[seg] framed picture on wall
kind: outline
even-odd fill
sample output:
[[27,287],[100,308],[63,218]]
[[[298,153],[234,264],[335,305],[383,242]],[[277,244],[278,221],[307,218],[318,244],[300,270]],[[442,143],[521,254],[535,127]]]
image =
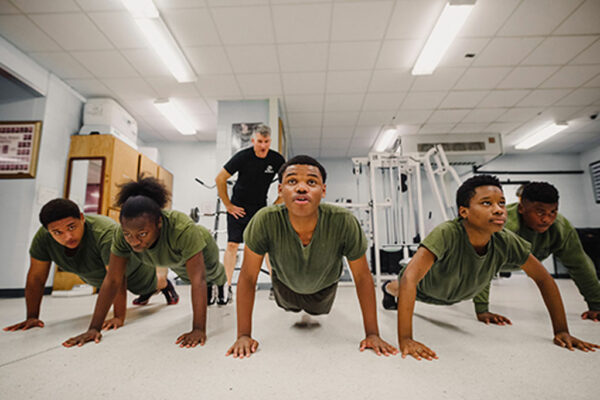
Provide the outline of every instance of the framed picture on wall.
[[232,124],[231,154],[234,154],[238,151],[252,145],[251,140],[253,131],[262,122],[254,122],[250,123],[236,123]]
[[286,137],[283,122],[281,118],[279,118],[278,121],[279,128],[278,143],[278,152],[284,156],[287,160],[287,154]]
[[41,121],[18,121],[14,122],[0,122],[0,178],[9,179],[35,178],[37,165],[42,123]]

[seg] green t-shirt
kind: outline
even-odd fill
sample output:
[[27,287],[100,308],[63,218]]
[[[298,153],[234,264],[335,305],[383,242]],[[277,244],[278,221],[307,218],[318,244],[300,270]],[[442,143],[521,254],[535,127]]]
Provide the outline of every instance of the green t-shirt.
[[[69,255],[66,248],[54,240],[46,228],[40,227],[32,241],[29,252],[32,258],[42,261],[51,261],[58,265],[62,270],[76,274],[85,282],[95,287],[100,287],[106,274],[106,267],[109,263],[110,253],[113,237],[119,226],[116,222],[106,216],[98,215],[85,215],[84,233],[80,243],[74,253]],[[134,293],[143,294],[154,291],[156,287],[156,273],[154,268],[146,268],[135,262],[129,262],[126,271],[128,289]]]
[[244,232],[244,241],[250,250],[261,255],[268,253],[272,269],[278,279],[295,292],[302,294],[313,294],[337,282],[343,270],[342,256],[352,261],[364,256],[367,246],[367,240],[356,218],[344,208],[327,204],[319,204],[317,224],[310,243],[305,247],[290,222],[287,208],[283,205],[275,205],[261,209],[252,219]]
[[457,219],[439,224],[422,242],[421,246],[425,247],[435,255],[436,259],[431,268],[417,286],[417,299],[427,303],[447,305],[456,303],[473,297],[483,290],[504,264],[509,263],[520,265],[524,264],[530,253],[530,245],[513,233],[505,229],[492,235],[485,254],[479,256],[471,244],[466,231],[461,220]]
[[[552,254],[567,268],[569,274],[591,310],[600,310],[600,283],[597,277],[593,262],[584,251],[577,233],[574,227],[563,215],[559,214],[554,222],[546,232],[539,233],[527,227],[522,217],[518,212],[518,203],[507,205],[508,218],[506,228],[516,233],[531,244],[531,253],[540,260],[544,260]],[[519,266],[505,265],[502,270],[514,270]]]
[[126,241],[121,227],[116,231],[111,250],[115,255],[139,260],[142,264],[154,266],[167,267],[173,270],[183,281],[190,282],[185,263],[197,253],[202,252],[206,271],[206,282],[221,285],[226,282],[224,268],[219,261],[219,250],[216,243],[208,230],[201,225],[197,225],[186,215],[178,211],[170,210],[162,210],[162,225],[159,238],[153,247],[138,253],[132,250],[131,246]]

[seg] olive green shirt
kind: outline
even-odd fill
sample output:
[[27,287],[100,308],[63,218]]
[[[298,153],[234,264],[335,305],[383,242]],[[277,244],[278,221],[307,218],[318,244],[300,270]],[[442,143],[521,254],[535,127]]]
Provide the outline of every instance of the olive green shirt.
[[448,305],[472,298],[482,290],[500,270],[501,266],[507,263],[522,265],[530,255],[530,245],[513,233],[505,229],[493,234],[487,245],[486,254],[480,255],[476,252],[469,240],[468,235],[461,220],[457,219],[439,224],[420,244],[433,253],[436,259],[429,271],[417,285],[417,299],[424,302],[443,305]]
[[[40,227],[32,241],[29,252],[32,258],[42,261],[51,261],[58,265],[62,270],[76,274],[86,283],[95,287],[100,288],[106,274],[106,267],[109,263],[111,248],[113,237],[119,226],[116,222],[106,216],[98,215],[84,215],[84,233],[79,245],[72,255],[67,248],[58,243],[44,227]],[[147,268],[136,262],[128,262],[126,272],[127,286],[130,291],[139,294],[146,294],[156,290],[156,273],[154,268]]]
[[354,215],[344,208],[327,204],[320,204],[318,210],[318,221],[309,244],[304,246],[291,224],[287,208],[283,204],[266,207],[257,212],[244,231],[244,241],[250,250],[261,255],[268,253],[272,269],[278,280],[295,292],[301,294],[312,294],[332,285],[338,281],[343,271],[343,256],[352,261],[357,260],[365,254],[367,247],[367,239]]
[[[507,217],[506,229],[511,230],[530,243],[532,254],[541,261],[553,254],[567,269],[570,276],[583,296],[590,310],[600,310],[600,284],[598,280],[593,262],[584,251],[577,233],[575,229],[563,215],[559,214],[554,222],[546,232],[539,233],[527,227],[522,217],[518,212],[518,203],[507,205]],[[487,288],[474,299],[477,308],[487,311],[489,300],[489,288]],[[518,270],[520,266],[507,264],[502,267],[502,271],[513,271]]]
[[135,259],[146,265],[165,267],[172,269],[182,280],[189,283],[189,276],[186,269],[186,262],[195,255],[202,251],[206,272],[206,282],[221,285],[227,281],[223,265],[219,261],[219,250],[216,243],[208,230],[201,225],[197,225],[186,215],[178,211],[170,210],[162,210],[162,225],[159,238],[152,247],[141,252],[134,252],[125,239],[121,227],[116,231],[111,250],[115,255]]

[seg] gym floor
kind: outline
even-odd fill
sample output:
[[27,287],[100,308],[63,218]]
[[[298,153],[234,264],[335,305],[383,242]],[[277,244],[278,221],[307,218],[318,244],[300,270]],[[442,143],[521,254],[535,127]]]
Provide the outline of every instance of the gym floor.
[[[210,306],[208,316],[208,342],[203,348],[181,349],[173,344],[177,336],[190,328],[189,286],[177,286],[181,298],[179,304],[167,307],[161,295],[153,297],[149,305],[142,307],[129,306],[127,324],[117,331],[105,333],[101,343],[68,349],[61,346],[62,341],[87,329],[96,296],[70,298],[44,297],[41,312],[46,328],[14,333],[0,332],[0,392],[3,399],[168,399],[198,398],[239,399],[485,399],[506,398],[541,399],[598,399],[598,372],[600,368],[600,353],[570,352],[553,345],[550,321],[535,285],[522,274],[509,279],[494,280],[492,288],[492,310],[512,318],[513,326],[487,326],[475,320],[471,302],[445,307],[417,303],[414,321],[415,337],[438,352],[439,360],[431,362],[395,357],[378,357],[372,352],[359,353],[358,345],[363,336],[362,321],[354,288],[349,286],[340,287],[331,315],[320,318],[321,326],[308,331],[292,327],[298,316],[278,309],[265,290],[257,291],[254,316],[254,337],[261,343],[258,352],[248,359],[239,360],[223,356],[236,337],[235,306]],[[586,306],[571,280],[558,280],[572,335],[600,344],[600,323],[581,320],[579,316]],[[0,299],[0,323],[2,327],[21,321],[26,310],[22,299]],[[381,335],[396,345],[396,313],[378,308]]]

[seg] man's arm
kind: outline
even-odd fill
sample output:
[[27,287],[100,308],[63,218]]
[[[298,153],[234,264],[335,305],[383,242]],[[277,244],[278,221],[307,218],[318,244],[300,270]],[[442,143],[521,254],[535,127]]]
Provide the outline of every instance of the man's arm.
[[92,340],[99,344],[102,336],[100,332],[103,323],[117,292],[121,286],[124,279],[128,259],[111,253],[108,270],[100,289],[92,318],[88,331],[75,337],[69,339],[62,344],[66,347],[80,346]]
[[226,356],[231,355],[235,358],[241,358],[248,357],[256,351],[259,343],[251,337],[252,325],[252,316],[255,294],[256,284],[264,256],[253,252],[248,246],[245,246],[241,270],[238,280],[236,305],[237,315],[237,340],[227,351]]
[[191,297],[193,316],[192,330],[178,337],[175,343],[180,345],[180,347],[195,347],[199,344],[203,346],[206,340],[206,325],[207,303],[207,295],[206,270],[202,250],[186,261],[186,268],[191,284]]
[[398,335],[400,350],[404,359],[408,354],[419,360],[423,358],[430,360],[437,357],[436,353],[420,342],[413,340],[412,327],[412,321],[416,296],[417,285],[427,273],[435,261],[435,255],[426,248],[421,246],[417,251],[410,262],[407,266],[400,281],[398,297]]
[[103,330],[117,329],[123,326],[126,316],[127,285],[127,279],[123,279],[121,286],[118,291],[113,302],[113,318],[105,321],[102,326]]
[[44,286],[49,274],[51,263],[50,261],[43,261],[30,257],[30,266],[27,277],[25,292],[26,307],[27,313],[25,321],[4,328],[5,331],[27,330],[36,327],[44,327],[44,323],[39,318],[40,308],[44,290]]
[[540,291],[551,318],[554,335],[554,343],[562,347],[566,347],[570,350],[577,348],[583,351],[593,351],[600,346],[582,341],[574,337],[569,334],[565,311],[558,287],[548,272],[538,260],[534,256],[530,254],[525,263],[520,267],[526,272],[528,276],[534,280]]
[[217,188],[218,194],[226,209],[228,213],[229,213],[237,219],[242,217],[246,214],[244,208],[236,206],[232,204],[227,191],[227,180],[232,176],[226,169],[222,168],[215,179],[215,181]]
[[485,323],[489,325],[490,323],[500,325],[505,325],[507,324],[512,325],[512,322],[507,318],[499,314],[489,312],[489,296],[491,285],[490,281],[487,286],[478,294],[473,298],[476,314],[478,320]]
[[361,257],[353,261],[347,260],[354,280],[363,318],[363,323],[365,331],[365,339],[360,342],[360,351],[370,348],[374,350],[377,355],[383,355],[387,356],[397,354],[398,350],[393,346],[383,340],[379,336],[376,308],[376,301],[372,275],[369,270],[365,254]]

